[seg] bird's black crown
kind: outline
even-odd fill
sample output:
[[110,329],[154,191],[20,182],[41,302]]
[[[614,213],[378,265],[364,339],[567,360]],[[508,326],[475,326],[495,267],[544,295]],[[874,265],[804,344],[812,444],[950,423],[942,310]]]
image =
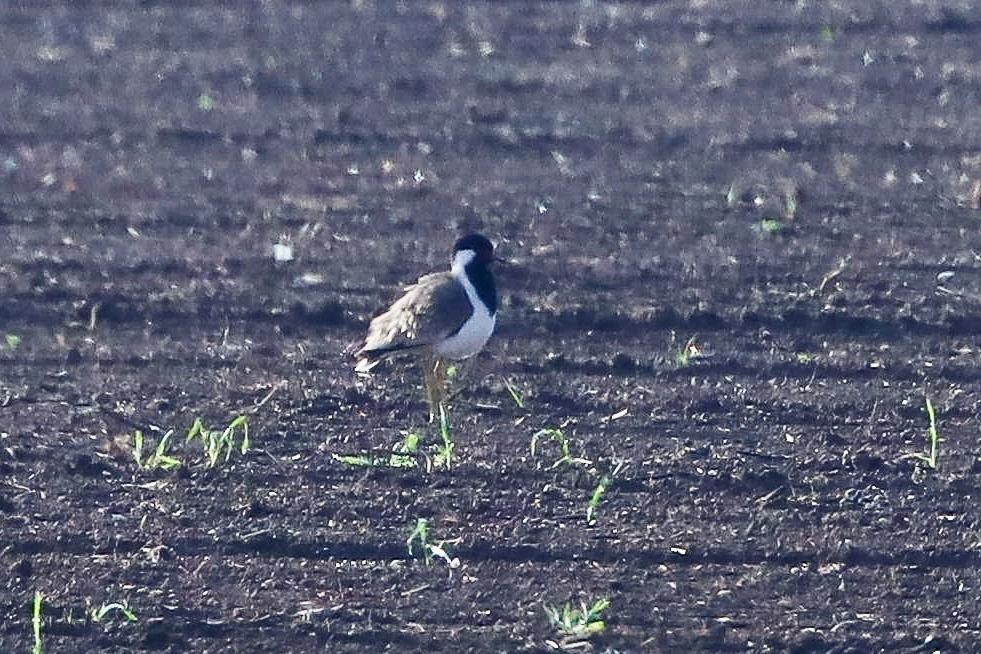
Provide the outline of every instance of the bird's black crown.
[[488,262],[493,261],[494,257],[494,246],[488,239],[479,234],[470,234],[459,239],[454,246],[454,253],[465,250],[475,251],[476,255],[476,259],[481,261]]
[[465,269],[467,277],[473,285],[478,295],[493,316],[497,309],[497,296],[495,283],[489,266],[495,260],[493,244],[484,236],[477,234],[470,234],[458,240],[454,248],[454,253],[462,251],[472,251],[476,253]]

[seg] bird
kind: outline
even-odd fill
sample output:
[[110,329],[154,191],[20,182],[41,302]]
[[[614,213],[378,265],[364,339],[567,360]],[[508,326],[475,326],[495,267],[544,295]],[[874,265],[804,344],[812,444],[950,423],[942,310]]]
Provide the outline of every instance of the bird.
[[424,275],[405,290],[404,294],[387,309],[371,320],[364,340],[354,354],[357,361],[354,369],[361,374],[369,372],[384,359],[403,354],[414,356],[422,366],[424,387],[432,421],[443,410],[448,362],[470,358],[481,351],[494,331],[499,298],[490,265],[503,260],[495,256],[494,244],[481,234],[474,233],[459,238],[454,245],[451,270]]

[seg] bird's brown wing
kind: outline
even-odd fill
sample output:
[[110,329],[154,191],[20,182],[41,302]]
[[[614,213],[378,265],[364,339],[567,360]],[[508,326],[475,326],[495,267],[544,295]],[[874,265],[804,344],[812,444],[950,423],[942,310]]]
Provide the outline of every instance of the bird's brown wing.
[[390,353],[432,345],[458,331],[471,314],[473,308],[463,286],[455,280],[450,273],[435,273],[422,277],[406,290],[405,294],[386,311],[371,321],[364,344],[355,356],[362,359],[376,359]]

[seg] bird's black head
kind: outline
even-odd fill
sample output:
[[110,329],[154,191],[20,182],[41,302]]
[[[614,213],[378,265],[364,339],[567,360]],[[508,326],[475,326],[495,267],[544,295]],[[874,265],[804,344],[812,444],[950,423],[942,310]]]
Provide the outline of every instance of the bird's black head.
[[473,251],[475,255],[472,261],[488,264],[495,260],[494,253],[494,246],[488,239],[479,234],[470,234],[459,239],[454,246],[454,254],[464,251]]

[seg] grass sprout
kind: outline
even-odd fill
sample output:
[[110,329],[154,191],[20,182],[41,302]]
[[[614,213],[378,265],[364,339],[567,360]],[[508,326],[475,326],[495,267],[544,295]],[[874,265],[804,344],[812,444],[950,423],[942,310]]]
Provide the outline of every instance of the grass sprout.
[[347,455],[333,454],[334,459],[350,466],[363,467],[415,468],[419,466],[417,458],[422,440],[421,436],[415,432],[406,432],[402,441],[395,446],[392,453],[387,456],[376,456],[368,453]]
[[785,228],[785,223],[780,220],[773,218],[764,218],[759,221],[757,227],[760,232],[769,235],[775,235],[781,233]]
[[366,454],[354,455],[339,455],[335,453],[332,457],[336,460],[351,466],[360,467],[371,467],[379,465],[379,460],[376,458]]
[[148,471],[158,469],[171,470],[175,469],[181,465],[181,461],[168,453],[170,445],[170,438],[173,434],[172,430],[165,433],[152,453],[144,458],[145,437],[141,430],[136,430],[133,435],[133,454],[136,464],[140,469]]
[[612,483],[613,480],[608,475],[604,475],[594,489],[587,506],[586,517],[587,522],[592,522],[594,514],[601,502],[606,492]]
[[602,617],[603,613],[609,608],[610,602],[608,598],[602,598],[588,605],[584,602],[580,603],[580,608],[573,607],[570,603],[566,603],[561,609],[557,606],[545,605],[544,609],[550,623],[563,637],[568,639],[585,640],[606,630],[606,624]]
[[35,591],[33,603],[32,624],[33,630],[34,642],[32,650],[32,654],[43,654],[42,631],[42,595],[39,591]]
[[788,221],[792,221],[796,219],[800,201],[800,195],[798,190],[795,186],[791,186],[784,190],[784,216]]
[[450,568],[457,568],[460,564],[459,559],[450,557],[444,548],[445,540],[435,544],[429,541],[430,534],[428,520],[424,518],[418,518],[415,525],[406,541],[409,556],[415,556],[413,545],[418,543],[418,549],[427,565],[431,565],[434,559],[444,560]]
[[441,466],[448,469],[452,467],[452,462],[455,446],[452,437],[448,414],[441,403],[439,406],[439,431],[442,443],[438,446],[434,462],[437,467]]
[[739,198],[739,193],[734,185],[730,185],[725,196],[726,203],[729,208],[733,208],[737,205]]
[[502,376],[502,381],[506,389],[514,402],[519,409],[524,409],[524,400],[523,395],[510,381],[510,380]]
[[250,447],[248,424],[248,418],[244,415],[240,415],[233,420],[221,431],[208,429],[200,418],[196,418],[185,439],[185,443],[189,443],[196,439],[201,441],[210,467],[215,467],[219,461],[228,462],[234,449],[236,449],[236,440],[241,432],[238,448],[243,455],[247,453]]
[[558,444],[561,452],[562,456],[553,463],[549,469],[553,469],[563,464],[572,465],[590,465],[592,462],[584,458],[572,456],[570,439],[565,435],[563,430],[556,428],[546,428],[538,431],[532,436],[530,444],[530,452],[532,457],[536,457],[539,442],[542,438],[546,438]]
[[594,489],[587,504],[586,517],[587,522],[592,523],[596,511],[603,500],[605,495],[614,482],[616,477],[623,469],[623,463],[618,463],[612,472],[607,475],[603,475],[597,485]]
[[683,368],[689,366],[694,360],[705,356],[704,352],[697,342],[697,336],[691,336],[685,343],[675,354],[675,361],[678,366]]
[[422,439],[418,433],[414,432],[406,432],[402,442],[397,445],[394,452],[390,456],[388,460],[389,467],[401,468],[416,467],[418,464],[415,457],[418,454]]
[[110,603],[105,603],[98,608],[93,608],[90,613],[91,622],[99,623],[103,621],[111,612],[120,612],[128,621],[133,622],[137,621],[137,617],[134,612],[129,609],[126,605],[119,603],[114,602]]
[[420,458],[425,459],[425,470],[430,473],[434,467],[452,468],[455,449],[449,415],[441,403],[438,408],[440,442],[435,445],[435,454],[432,458],[428,453],[422,451],[423,437],[420,433],[412,431],[405,433],[402,441],[395,445],[390,455],[377,455],[369,453],[347,454],[332,454],[335,460],[350,466],[363,467],[415,468],[420,466]]
[[422,550],[423,555],[427,557],[427,564],[429,561],[429,553],[427,548],[428,544],[429,533],[428,520],[424,518],[418,518],[415,525],[406,541],[408,552],[410,556],[414,556],[413,548],[413,544],[418,542]]
[[16,350],[22,341],[22,337],[16,334],[12,333],[7,333],[4,338],[7,349],[11,351]]
[[928,454],[918,453],[913,455],[914,458],[923,462],[932,470],[936,470],[939,464],[939,445],[942,440],[940,436],[936,421],[936,413],[932,402],[928,396],[925,399],[925,405],[929,420],[928,434],[930,443]]

